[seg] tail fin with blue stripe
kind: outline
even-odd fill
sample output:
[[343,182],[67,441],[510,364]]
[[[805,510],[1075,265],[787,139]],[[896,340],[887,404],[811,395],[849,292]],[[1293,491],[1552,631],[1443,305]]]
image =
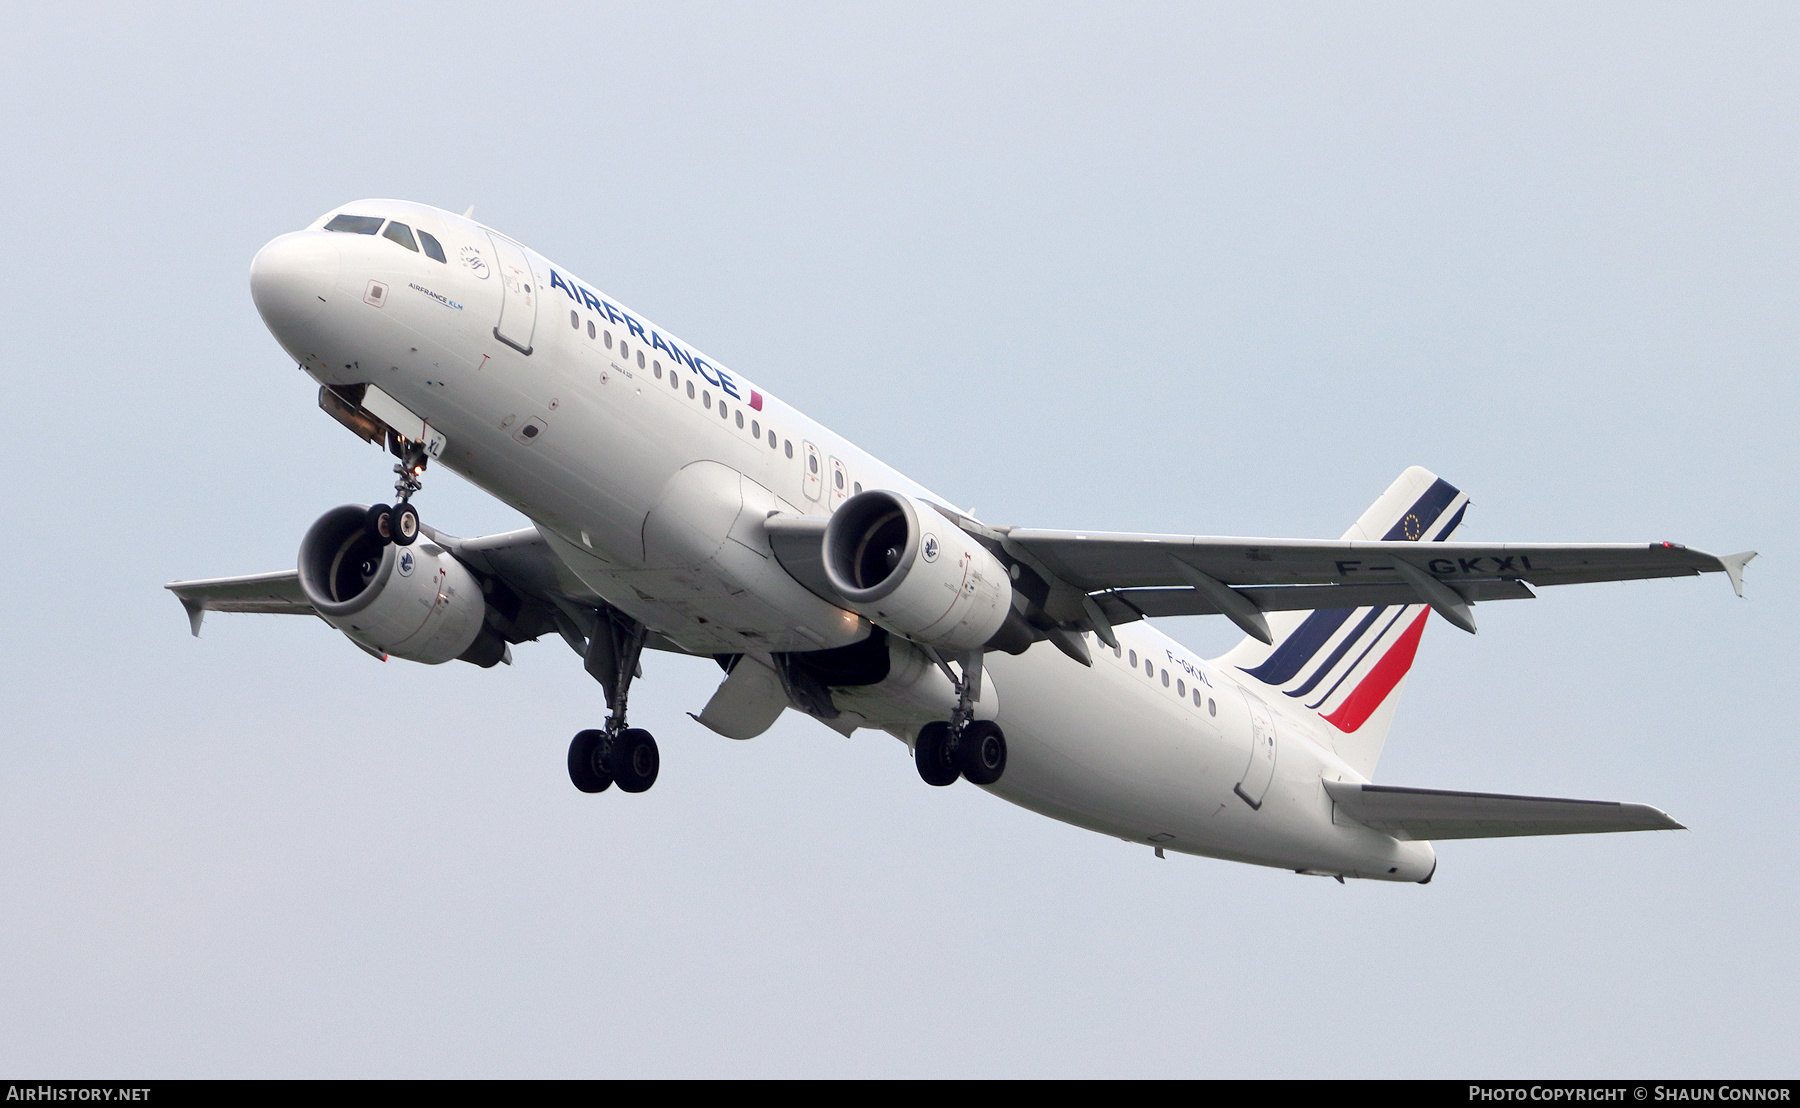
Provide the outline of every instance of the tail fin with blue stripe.
[[[1428,606],[1412,605],[1266,613],[1273,644],[1247,637],[1215,663],[1290,716],[1322,724],[1312,730],[1357,772],[1371,778],[1430,610]],[[1447,541],[1463,521],[1469,497],[1429,471],[1417,466],[1407,469],[1342,537],[1349,541]]]

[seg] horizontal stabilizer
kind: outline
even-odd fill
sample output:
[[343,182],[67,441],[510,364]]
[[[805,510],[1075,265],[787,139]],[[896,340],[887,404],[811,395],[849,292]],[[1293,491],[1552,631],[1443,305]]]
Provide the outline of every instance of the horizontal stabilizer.
[[1438,790],[1326,781],[1323,785],[1335,803],[1335,818],[1340,822],[1347,818],[1403,840],[1430,840],[1572,834],[1685,828],[1657,808],[1639,804]]

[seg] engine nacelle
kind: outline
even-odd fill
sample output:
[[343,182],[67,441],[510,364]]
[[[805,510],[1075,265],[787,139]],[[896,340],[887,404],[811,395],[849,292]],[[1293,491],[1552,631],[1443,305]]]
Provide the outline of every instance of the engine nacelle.
[[373,652],[433,665],[466,656],[477,664],[492,665],[476,642],[496,637],[482,634],[486,603],[480,584],[469,570],[450,555],[423,541],[413,546],[385,545],[367,534],[365,507],[346,505],[328,511],[313,524],[300,544],[298,579],[308,599],[327,622]]
[[999,632],[1011,609],[1011,584],[1007,571],[996,557],[950,520],[916,499],[886,490],[868,490],[846,500],[833,515],[825,531],[822,550],[825,571],[834,589],[858,612],[894,634],[922,644],[959,652],[983,648]]

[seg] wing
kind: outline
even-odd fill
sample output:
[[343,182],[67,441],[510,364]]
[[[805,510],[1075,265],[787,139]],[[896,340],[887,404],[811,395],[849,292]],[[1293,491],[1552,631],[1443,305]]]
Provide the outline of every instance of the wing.
[[1411,788],[1326,781],[1324,785],[1335,804],[1335,813],[1403,840],[1426,840],[1572,834],[1685,828],[1655,807],[1639,804]]
[[1402,567],[1414,569],[1456,587],[1505,585],[1515,582],[1552,585],[1696,575],[1726,571],[1741,594],[1741,568],[1753,553],[1724,558],[1671,543],[1631,544],[1505,544],[1336,541],[1089,533],[1014,528],[1006,532],[1006,545],[1018,547],[1062,579],[1087,591],[1188,585],[1178,562],[1233,587],[1373,586],[1410,588],[1413,582]]
[[302,590],[295,570],[210,579],[173,582],[166,586],[180,600],[188,614],[193,635],[198,636],[205,613],[209,611],[279,614],[317,614]]
[[1113,622],[1158,615],[1227,614],[1257,636],[1257,612],[1427,603],[1462,629],[1474,631],[1471,602],[1533,597],[1528,587],[1725,573],[1741,597],[1743,568],[1755,552],[1720,557],[1673,543],[1625,544],[1524,544],[1231,538],[1011,529],[1003,530],[1003,549],[1049,578],[1094,596],[1102,611]]
[[[607,607],[606,602],[574,575],[533,527],[465,540],[424,526],[425,537],[442,547],[482,578],[488,599],[487,620],[508,643],[532,641],[549,632],[559,632],[579,654],[592,630],[594,613]],[[206,611],[317,615],[299,582],[296,570],[172,583],[166,586],[181,602],[189,615],[191,630],[197,637]],[[650,633],[646,648],[687,653],[659,634]]]

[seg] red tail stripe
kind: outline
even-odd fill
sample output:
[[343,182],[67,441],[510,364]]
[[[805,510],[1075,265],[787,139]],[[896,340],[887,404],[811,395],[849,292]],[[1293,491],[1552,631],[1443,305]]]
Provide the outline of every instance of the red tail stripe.
[[1345,733],[1354,732],[1363,725],[1410,670],[1430,609],[1425,609],[1334,713],[1321,717]]

